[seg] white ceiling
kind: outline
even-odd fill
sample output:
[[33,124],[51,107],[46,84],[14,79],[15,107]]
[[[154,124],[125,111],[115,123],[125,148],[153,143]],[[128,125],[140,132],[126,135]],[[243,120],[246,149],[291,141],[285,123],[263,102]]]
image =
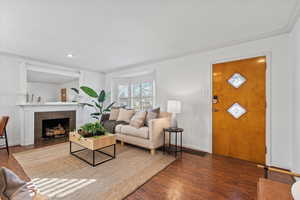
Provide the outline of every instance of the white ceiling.
[[[207,50],[229,44],[273,35],[286,32],[293,17],[298,0],[87,0],[0,0],[0,51],[57,64],[106,72],[113,71],[120,67],[132,66],[187,54],[191,52]],[[65,56],[70,52],[75,56],[70,59]]]
[[61,84],[71,82],[77,80],[78,80],[78,78],[70,76],[66,76],[58,74],[41,72],[35,71],[27,71],[27,81],[30,82],[46,83],[55,84]]

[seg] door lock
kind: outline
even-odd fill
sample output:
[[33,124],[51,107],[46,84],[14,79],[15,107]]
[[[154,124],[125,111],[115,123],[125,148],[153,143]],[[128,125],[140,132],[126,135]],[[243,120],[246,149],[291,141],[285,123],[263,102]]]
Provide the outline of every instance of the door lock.
[[216,96],[213,96],[212,104],[213,102],[213,104],[217,104],[218,102],[218,96],[214,95]]

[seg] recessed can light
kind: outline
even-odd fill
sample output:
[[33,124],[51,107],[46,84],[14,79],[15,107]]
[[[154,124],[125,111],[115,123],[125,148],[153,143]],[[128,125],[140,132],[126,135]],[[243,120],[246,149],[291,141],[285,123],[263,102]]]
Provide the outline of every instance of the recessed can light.
[[70,53],[68,54],[67,55],[68,58],[73,58],[73,54]]

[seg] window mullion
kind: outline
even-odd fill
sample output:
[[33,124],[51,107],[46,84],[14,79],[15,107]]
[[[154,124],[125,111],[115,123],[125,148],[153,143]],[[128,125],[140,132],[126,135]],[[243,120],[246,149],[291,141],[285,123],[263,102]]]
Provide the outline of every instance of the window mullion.
[[129,90],[129,107],[132,108],[133,103],[133,99],[132,95],[133,91],[132,93],[133,87],[131,80],[129,83],[129,88],[128,86]]
[[154,84],[155,84],[155,83],[154,79],[151,83],[152,97],[152,107],[156,106],[156,92],[155,88],[156,88]]
[[140,98],[139,100],[140,102],[140,110],[143,110],[142,97],[142,82],[139,83],[140,91],[140,96],[139,94]]

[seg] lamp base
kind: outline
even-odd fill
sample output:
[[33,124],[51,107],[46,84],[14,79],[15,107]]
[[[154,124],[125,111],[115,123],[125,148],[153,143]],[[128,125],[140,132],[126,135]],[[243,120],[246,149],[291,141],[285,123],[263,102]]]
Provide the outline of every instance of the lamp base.
[[173,113],[171,119],[171,125],[170,123],[171,127],[172,128],[178,128],[178,123],[177,122],[176,115],[177,114]]

